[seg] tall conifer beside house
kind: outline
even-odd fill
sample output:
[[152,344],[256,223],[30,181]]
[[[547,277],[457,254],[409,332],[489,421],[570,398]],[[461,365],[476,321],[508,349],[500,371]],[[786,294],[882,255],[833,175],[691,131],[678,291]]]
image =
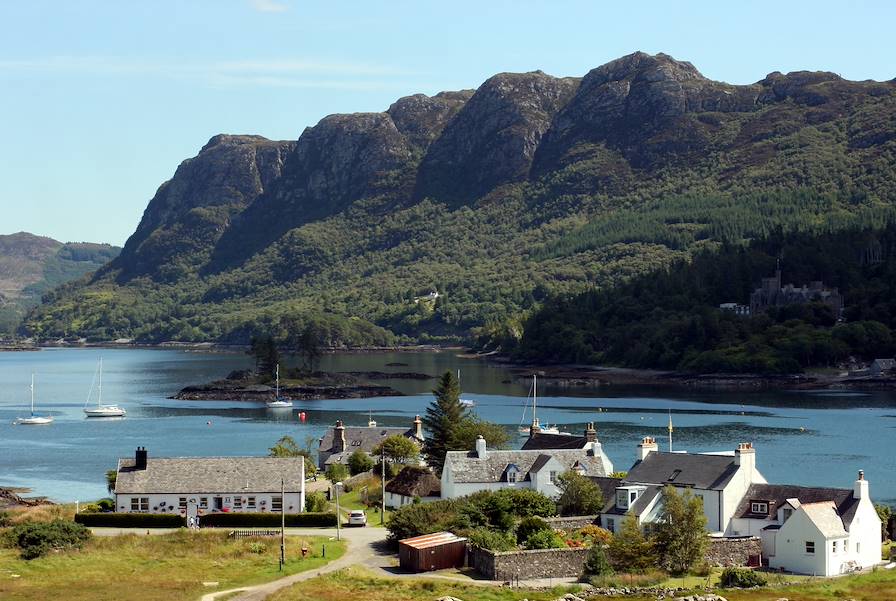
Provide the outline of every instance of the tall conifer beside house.
[[460,390],[459,381],[451,371],[446,371],[440,378],[434,391],[435,398],[427,409],[422,422],[430,434],[424,441],[423,449],[426,460],[435,473],[441,473],[447,451],[451,449],[455,427],[468,417],[468,412],[460,402]]

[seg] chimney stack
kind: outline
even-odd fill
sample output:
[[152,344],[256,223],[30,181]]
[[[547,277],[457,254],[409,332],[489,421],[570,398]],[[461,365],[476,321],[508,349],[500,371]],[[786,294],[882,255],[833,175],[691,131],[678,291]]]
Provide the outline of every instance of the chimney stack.
[[756,459],[755,450],[751,442],[744,443],[740,443],[735,451],[735,464],[742,467],[747,470],[748,482],[753,482],[753,473],[755,472],[756,464]]
[[587,442],[593,443],[597,441],[597,433],[593,422],[589,422],[584,432],[584,436]]
[[641,442],[638,446],[638,459],[643,461],[651,452],[658,452],[659,448],[654,438],[649,436],[643,438]]
[[537,436],[541,431],[539,420],[536,418],[534,418],[530,427],[529,436],[532,437]]
[[147,450],[143,447],[137,447],[135,455],[135,469],[140,470],[146,470],[147,468],[148,455]]
[[415,415],[415,418],[413,424],[414,434],[417,439],[422,441],[424,437],[423,434],[423,427],[421,418],[419,415]]
[[864,471],[859,469],[857,481],[854,484],[853,498],[858,500],[870,498],[869,491],[869,483],[864,477]]
[[482,435],[479,435],[476,440],[476,454],[479,459],[485,459],[487,456],[487,452],[486,441]]
[[337,420],[334,428],[333,449],[333,453],[340,453],[346,450],[345,428],[342,420]]

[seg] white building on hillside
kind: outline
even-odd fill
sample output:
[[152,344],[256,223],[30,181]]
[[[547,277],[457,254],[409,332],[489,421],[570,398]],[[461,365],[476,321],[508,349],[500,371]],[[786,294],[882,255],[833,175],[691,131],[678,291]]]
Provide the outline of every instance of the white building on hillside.
[[844,489],[762,484],[751,486],[744,497],[733,522],[736,534],[761,536],[763,556],[768,559],[770,567],[801,573],[830,576],[872,566],[880,561],[881,523],[871,501],[868,482],[861,471],[852,489]]
[[557,476],[571,469],[585,476],[605,476],[613,471],[612,463],[603,451],[599,443],[584,449],[493,450],[487,449],[485,440],[481,436],[477,439],[475,451],[448,451],[441,477],[441,498],[452,498],[464,496],[483,490],[498,490],[506,488],[530,488],[551,497],[559,495],[559,491],[555,484]]
[[244,457],[150,458],[145,448],[139,447],[134,458],[119,458],[114,494],[115,511],[129,513],[170,513],[188,515],[222,512],[285,512],[291,514],[304,512],[305,490],[304,458]]

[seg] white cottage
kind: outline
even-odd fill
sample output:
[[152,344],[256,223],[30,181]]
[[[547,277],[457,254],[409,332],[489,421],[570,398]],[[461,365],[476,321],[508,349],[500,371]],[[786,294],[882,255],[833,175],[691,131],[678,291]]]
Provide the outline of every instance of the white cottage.
[[304,512],[305,484],[304,457],[220,457],[150,458],[145,448],[139,446],[133,458],[119,458],[114,494],[116,511],[128,513],[171,513],[189,515],[219,512],[285,512],[291,514]]
[[657,518],[662,508],[660,503],[662,488],[667,485],[688,490],[702,499],[709,532],[719,535],[732,535],[732,519],[746,491],[752,484],[765,483],[765,479],[756,467],[755,448],[749,443],[740,444],[734,452],[710,453],[673,453],[659,452],[657,442],[651,437],[645,437],[638,446],[638,460],[622,481],[617,484],[613,495],[608,499],[601,517],[601,525],[612,532],[618,531],[625,515],[632,514],[642,523],[652,522]]
[[571,470],[586,476],[605,476],[613,471],[612,463],[599,445],[583,449],[488,450],[484,438],[480,436],[473,451],[448,451],[441,477],[441,498],[452,498],[464,496],[483,490],[498,490],[506,488],[528,488],[552,497],[559,495],[559,490],[556,486],[556,476]]
[[861,471],[852,489],[825,488],[784,485],[752,485],[744,497],[734,522],[735,533],[761,537],[763,554],[771,567],[794,572],[824,576],[831,576],[872,566],[880,561],[881,523],[871,501],[868,482]]

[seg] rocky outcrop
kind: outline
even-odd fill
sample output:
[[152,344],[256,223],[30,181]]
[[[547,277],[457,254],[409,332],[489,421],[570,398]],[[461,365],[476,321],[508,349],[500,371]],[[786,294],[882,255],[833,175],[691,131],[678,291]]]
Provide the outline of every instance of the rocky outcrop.
[[566,104],[578,85],[577,78],[556,78],[537,71],[520,74],[505,73],[494,76],[485,82],[445,128],[442,134],[430,147],[420,166],[417,182],[416,196],[433,198],[453,204],[467,202],[485,194],[498,185],[526,180],[537,148],[557,112]]

